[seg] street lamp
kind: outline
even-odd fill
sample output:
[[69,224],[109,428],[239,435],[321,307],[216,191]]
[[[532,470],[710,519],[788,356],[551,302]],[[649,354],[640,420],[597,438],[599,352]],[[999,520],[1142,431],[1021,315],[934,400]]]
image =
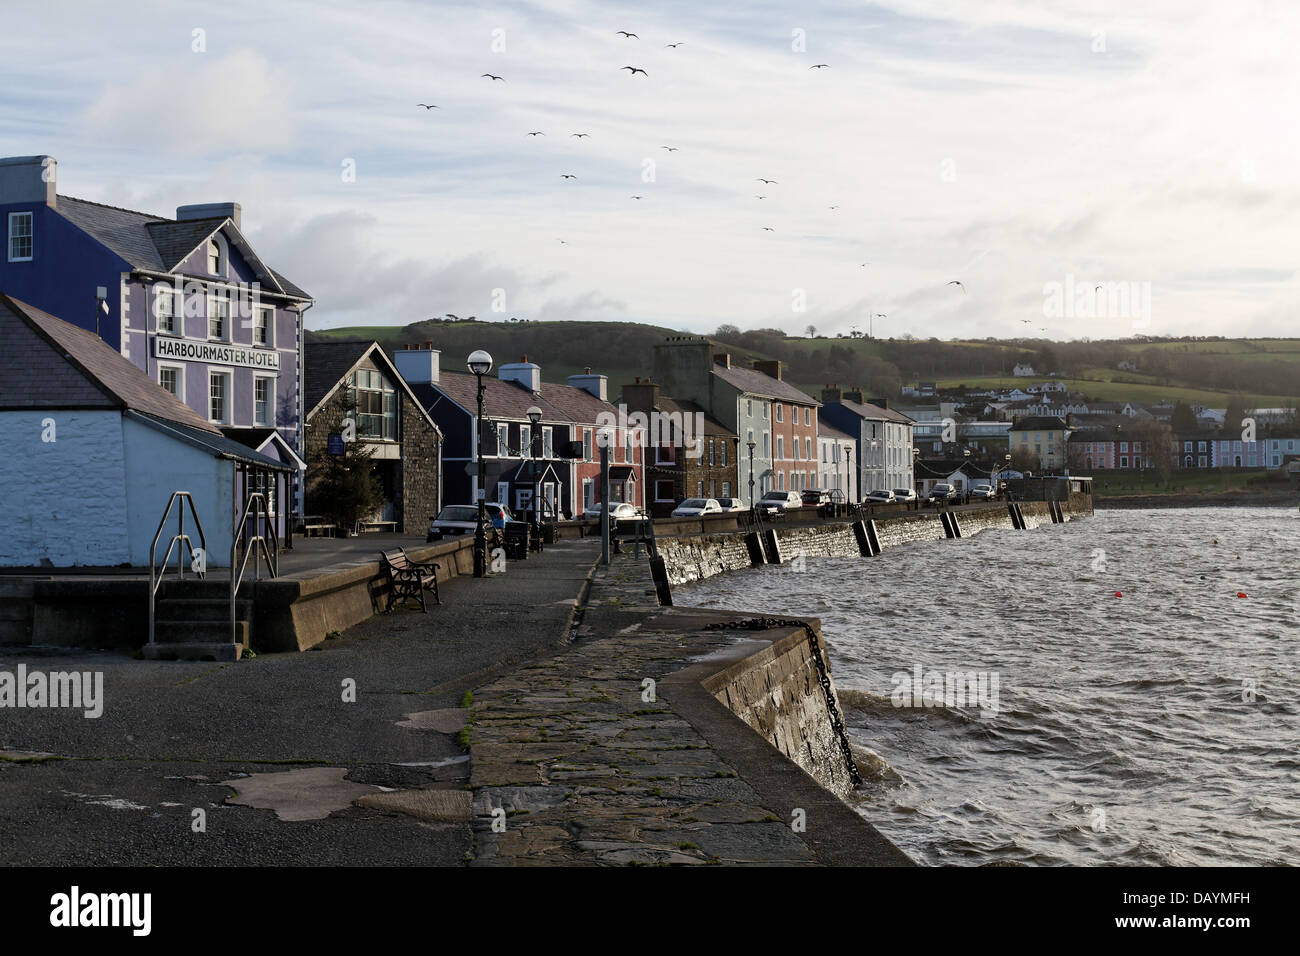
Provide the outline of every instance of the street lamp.
[[540,434],[537,430],[542,414],[541,409],[536,406],[532,406],[527,410],[526,415],[532,426],[530,433],[530,456],[533,460],[534,472],[534,488],[533,503],[535,546],[540,551],[541,543],[541,529],[539,503],[540,499],[540,476],[536,451],[540,443]]
[[476,452],[478,460],[477,515],[474,549],[474,577],[486,577],[487,562],[486,557],[485,506],[486,464],[483,453],[483,406],[485,390],[482,377],[491,371],[494,363],[490,353],[480,349],[471,353],[467,360],[467,367],[477,378]]
[[754,480],[753,461],[756,442],[751,438],[747,443],[749,458],[749,470],[748,477],[749,499],[751,510],[751,516],[756,517],[758,512],[754,498]]

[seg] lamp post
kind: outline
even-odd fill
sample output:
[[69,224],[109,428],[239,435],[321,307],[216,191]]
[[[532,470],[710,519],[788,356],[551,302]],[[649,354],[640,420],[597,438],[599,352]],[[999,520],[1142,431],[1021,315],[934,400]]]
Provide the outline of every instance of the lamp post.
[[535,545],[538,551],[541,546],[540,493],[540,475],[536,451],[540,443],[540,433],[538,429],[538,424],[542,415],[541,409],[536,406],[532,406],[527,410],[526,415],[532,426],[530,433],[530,456],[533,462],[534,470],[534,485],[533,506]]
[[483,405],[485,391],[482,378],[493,368],[493,360],[490,354],[484,350],[476,350],[470,354],[467,360],[467,368],[477,377],[477,409],[476,428],[477,434],[475,446],[478,461],[477,514],[474,549],[474,577],[486,577],[485,487],[486,483],[486,464],[483,454]]
[[749,458],[748,487],[749,491],[749,499],[751,510],[751,516],[757,516],[758,512],[754,498],[754,478],[753,465],[754,453],[756,446],[756,442],[750,438],[747,443]]

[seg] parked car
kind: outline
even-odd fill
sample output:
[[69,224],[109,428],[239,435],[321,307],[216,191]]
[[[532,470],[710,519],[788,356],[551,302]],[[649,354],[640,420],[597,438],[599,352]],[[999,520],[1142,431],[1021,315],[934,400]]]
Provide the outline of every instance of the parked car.
[[[627,502],[609,502],[610,520],[624,520],[641,518],[645,517],[644,512],[634,504]],[[601,503],[596,503],[584,510],[583,514],[586,519],[598,519],[601,514]]]
[[970,490],[969,495],[969,499],[991,500],[996,497],[996,493],[992,486],[984,483],[974,485]]
[[906,488],[897,488],[892,490],[896,501],[907,502],[917,501],[918,497],[914,489]]
[[780,513],[802,507],[802,501],[799,493],[792,491],[781,491],[773,490],[764,494],[757,505],[758,509],[767,514]]
[[813,489],[806,489],[801,494],[801,505],[808,507],[817,507],[829,503],[831,497],[828,491]]
[[896,499],[895,493],[891,490],[885,489],[877,489],[870,492],[865,501],[876,503],[894,503]]
[[958,499],[958,493],[952,485],[945,483],[939,483],[934,486],[928,497],[931,502],[949,502]]
[[[445,506],[431,522],[426,538],[426,542],[433,542],[446,538],[475,533],[477,525],[477,506],[472,504]],[[488,526],[502,527],[504,522],[517,520],[505,505],[493,502],[486,502],[484,508]]]
[[720,507],[723,512],[732,512],[749,510],[749,506],[744,500],[739,498],[724,497],[716,499]]
[[682,501],[671,513],[671,517],[696,517],[709,514],[722,513],[723,509],[717,499],[709,498],[690,498]]

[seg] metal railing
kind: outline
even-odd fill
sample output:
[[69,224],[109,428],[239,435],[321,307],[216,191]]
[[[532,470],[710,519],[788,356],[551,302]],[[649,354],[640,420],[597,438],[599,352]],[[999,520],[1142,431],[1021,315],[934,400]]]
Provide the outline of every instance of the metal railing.
[[[149,629],[149,645],[155,645],[155,615],[156,595],[165,577],[167,566],[173,550],[178,542],[182,543],[189,556],[191,568],[200,579],[206,574],[206,538],[190,493],[178,490],[172,493],[151,545],[150,558],[150,593],[148,623]],[[161,535],[177,499],[182,499],[182,504],[178,512],[178,531],[171,538],[160,568],[156,564],[156,549]],[[184,512],[187,503],[200,539],[200,546],[197,552],[192,545],[190,537],[184,530]],[[184,581],[185,551],[177,551],[177,578]]]
[[[230,624],[231,644],[236,643],[236,609],[237,595],[250,554],[254,559],[254,580],[260,580],[261,560],[265,559],[270,578],[278,577],[278,535],[275,525],[275,517],[268,513],[265,494],[259,492],[249,495],[233,530],[230,558],[231,578],[230,601]],[[254,534],[249,535],[248,522],[251,511]],[[269,536],[271,547],[266,546]]]

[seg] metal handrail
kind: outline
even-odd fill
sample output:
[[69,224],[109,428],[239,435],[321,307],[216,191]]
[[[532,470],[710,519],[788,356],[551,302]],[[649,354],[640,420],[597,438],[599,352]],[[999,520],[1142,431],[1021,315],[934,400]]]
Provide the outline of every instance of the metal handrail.
[[[254,580],[260,580],[261,559],[265,559],[270,577],[278,577],[278,535],[263,493],[258,492],[249,495],[233,530],[230,559],[231,577],[230,608],[230,624],[231,644],[236,643],[236,606],[237,594],[250,554],[254,556]],[[267,549],[267,534],[259,533],[249,536],[247,532],[247,520],[252,509],[254,527],[258,532],[263,527],[268,531],[273,548]],[[239,554],[241,541],[249,545],[240,558]]]
[[[149,635],[148,645],[155,645],[155,615],[156,595],[165,577],[166,570],[172,551],[178,542],[183,543],[193,563],[196,554],[189,536],[184,531],[184,504],[188,503],[200,540],[200,552],[203,556],[200,565],[202,569],[194,571],[200,579],[206,574],[206,538],[190,493],[178,490],[172,493],[151,544],[150,559],[150,594],[148,619]],[[156,571],[156,548],[173,506],[178,498],[184,501],[178,513],[178,533],[171,537],[166,554],[161,564],[161,569]],[[177,557],[178,580],[184,580],[184,552],[178,551]]]

